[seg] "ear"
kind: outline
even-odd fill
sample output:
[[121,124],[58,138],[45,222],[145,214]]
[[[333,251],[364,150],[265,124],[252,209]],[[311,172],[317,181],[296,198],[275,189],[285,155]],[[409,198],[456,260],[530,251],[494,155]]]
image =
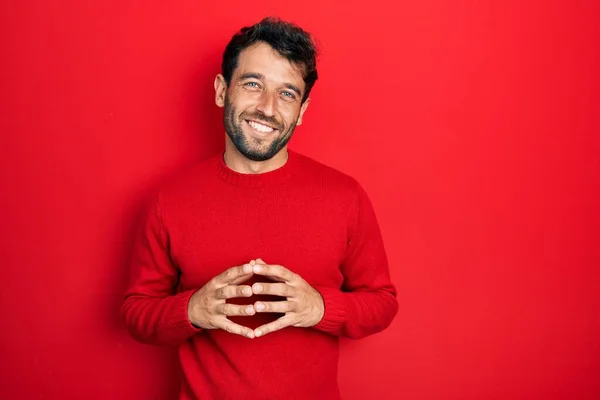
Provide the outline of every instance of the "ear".
[[215,93],[215,102],[218,107],[224,107],[225,103],[225,98],[227,87],[226,81],[222,74],[218,74],[215,79],[214,83]]
[[302,124],[302,122],[303,116],[310,102],[310,98],[307,98],[303,103],[301,107],[301,108],[298,119],[296,125],[298,126]]

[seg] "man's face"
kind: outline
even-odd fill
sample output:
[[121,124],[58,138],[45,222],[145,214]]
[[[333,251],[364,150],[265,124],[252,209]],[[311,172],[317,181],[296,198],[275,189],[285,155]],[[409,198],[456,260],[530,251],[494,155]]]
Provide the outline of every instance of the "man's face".
[[227,134],[239,152],[248,159],[255,161],[265,161],[276,155],[289,141],[296,126],[301,124],[303,115],[310,100],[301,103],[305,88],[301,67],[292,64],[281,56],[266,43],[260,42],[247,48],[240,53],[237,67],[233,74],[229,87],[227,87],[221,75],[215,81],[217,104],[224,107],[224,124]]

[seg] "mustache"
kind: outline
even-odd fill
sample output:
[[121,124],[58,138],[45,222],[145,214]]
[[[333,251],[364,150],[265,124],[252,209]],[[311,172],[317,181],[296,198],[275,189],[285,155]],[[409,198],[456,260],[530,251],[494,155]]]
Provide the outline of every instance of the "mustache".
[[272,127],[281,131],[283,129],[282,124],[273,117],[270,117],[265,115],[261,113],[245,113],[241,115],[242,120],[243,119],[249,119],[263,122],[267,124]]

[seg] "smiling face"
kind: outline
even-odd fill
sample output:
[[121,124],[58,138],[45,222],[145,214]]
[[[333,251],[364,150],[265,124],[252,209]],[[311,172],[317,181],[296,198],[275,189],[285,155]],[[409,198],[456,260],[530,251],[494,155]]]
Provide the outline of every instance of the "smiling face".
[[228,137],[239,153],[249,160],[256,161],[266,161],[277,155],[285,148],[291,137],[296,126],[301,124],[303,115],[309,103],[309,99],[302,103],[305,86],[302,74],[302,67],[291,63],[264,42],[257,42],[240,53],[237,66],[228,87],[222,75],[216,76],[215,85],[217,106],[224,107],[224,124]]

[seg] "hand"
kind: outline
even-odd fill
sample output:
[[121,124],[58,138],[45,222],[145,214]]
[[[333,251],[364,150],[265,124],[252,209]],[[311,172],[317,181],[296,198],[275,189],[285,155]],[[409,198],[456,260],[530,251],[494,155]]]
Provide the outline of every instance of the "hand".
[[252,297],[252,288],[247,285],[239,285],[254,276],[253,269],[255,263],[253,259],[250,263],[230,268],[213,278],[191,296],[188,306],[188,317],[191,323],[203,329],[221,329],[231,333],[241,335],[250,338],[254,338],[254,330],[237,324],[228,319],[229,316],[248,316],[256,314],[253,305],[238,305],[226,303],[227,299],[239,297]]
[[277,283],[255,283],[252,287],[253,294],[272,295],[287,297],[286,301],[263,302],[259,301],[254,304],[255,312],[285,313],[282,317],[272,322],[259,327],[254,330],[254,336],[258,337],[290,326],[299,327],[310,327],[319,323],[324,316],[324,304],[320,293],[309,284],[301,277],[280,265],[269,265],[258,259],[253,268],[253,274],[269,277]]

